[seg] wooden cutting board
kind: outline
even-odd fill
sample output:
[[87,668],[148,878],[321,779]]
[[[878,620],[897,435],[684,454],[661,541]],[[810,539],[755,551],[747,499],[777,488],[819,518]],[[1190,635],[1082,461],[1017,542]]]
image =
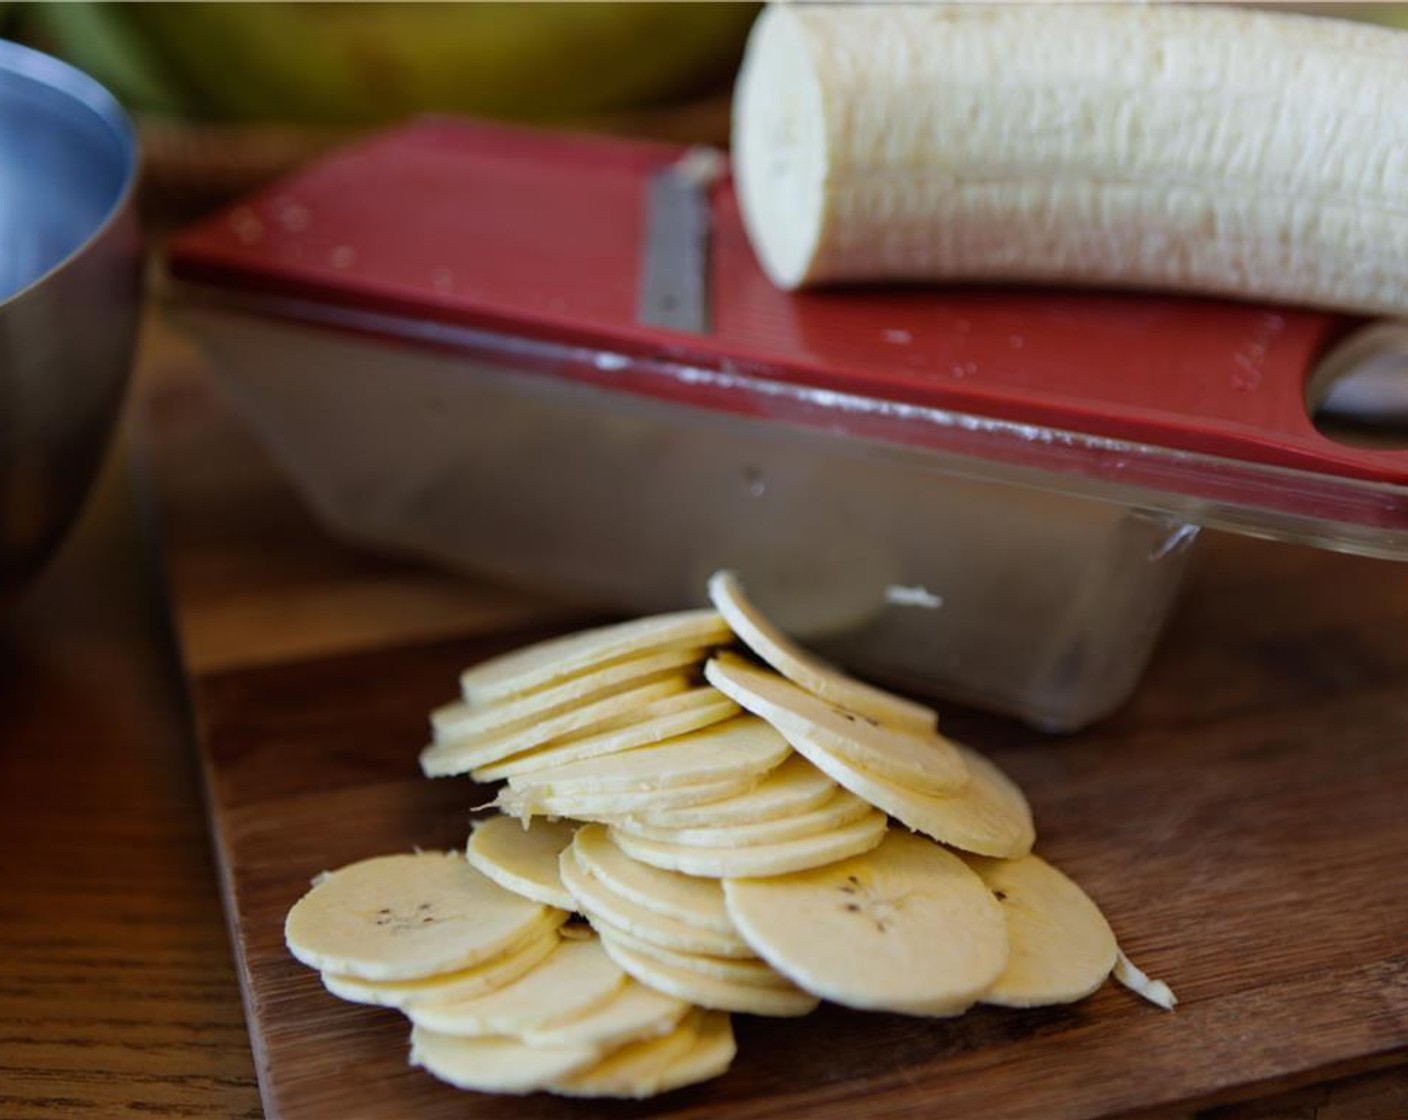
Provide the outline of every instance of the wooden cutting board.
[[154,362],[145,415],[175,610],[207,775],[211,820],[267,1114],[275,1119],[608,1116],[1088,1118],[1132,1114],[1179,1115],[1408,1059],[1408,567],[1225,538],[1209,541],[1181,612],[1136,699],[1116,717],[1083,734],[1053,740],[1009,721],[952,707],[942,713],[947,731],[986,750],[1030,792],[1044,851],[1100,902],[1131,957],[1177,990],[1181,1007],[1166,1014],[1111,986],[1076,1007],[1028,1012],[982,1009],[948,1022],[826,1009],[801,1021],[736,1017],[740,1057],[724,1078],[641,1105],[461,1094],[406,1066],[407,1028],[395,1013],[338,1003],[282,949],[282,916],[318,871],[381,852],[462,844],[471,807],[487,797],[464,781],[421,779],[416,764],[430,708],[451,696],[463,665],[587,618],[529,596],[351,551],[328,540],[191,370],[192,356],[168,341]]

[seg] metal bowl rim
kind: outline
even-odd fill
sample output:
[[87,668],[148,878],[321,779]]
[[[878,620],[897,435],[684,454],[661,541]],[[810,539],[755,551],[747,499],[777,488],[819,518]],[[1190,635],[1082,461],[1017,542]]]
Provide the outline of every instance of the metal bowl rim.
[[82,71],[50,55],[9,40],[0,39],[0,71],[11,73],[61,93],[91,111],[112,133],[122,147],[127,163],[124,181],[113,202],[100,221],[75,249],[33,280],[0,299],[0,311],[17,302],[68,268],[106,234],[130,206],[141,166],[140,146],[132,120],[113,95],[101,84]]

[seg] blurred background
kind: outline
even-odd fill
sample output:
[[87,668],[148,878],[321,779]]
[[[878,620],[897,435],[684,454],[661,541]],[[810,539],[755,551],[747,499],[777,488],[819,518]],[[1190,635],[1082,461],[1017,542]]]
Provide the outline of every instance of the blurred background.
[[[447,112],[680,141],[727,142],[729,89],[757,3],[186,3],[28,2],[0,0],[0,34],[65,58],[107,85],[139,119],[146,160],[141,210],[149,218],[184,221],[269,179],[357,132],[419,113]],[[1263,5],[1408,26],[1408,5],[1397,3]]]
[[29,3],[0,0],[0,34],[65,58],[105,84],[138,117],[146,159],[141,209],[148,218],[182,221],[236,195],[358,132],[426,112],[445,112],[675,140],[726,143],[729,89],[757,3],[105,3],[99,2]]

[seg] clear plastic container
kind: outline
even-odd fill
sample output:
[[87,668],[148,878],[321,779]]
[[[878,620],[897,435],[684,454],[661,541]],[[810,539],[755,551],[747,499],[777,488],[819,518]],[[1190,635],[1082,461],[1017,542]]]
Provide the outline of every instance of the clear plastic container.
[[[584,602],[640,613],[698,603],[710,571],[736,568],[755,599],[791,631],[861,673],[916,692],[1005,711],[1046,729],[1073,730],[1115,709],[1135,686],[1173,603],[1200,526],[1211,525],[1387,557],[1408,556],[1408,453],[1341,446],[1316,431],[1307,414],[1307,385],[1357,325],[1317,313],[1149,297],[1001,291],[778,293],[761,278],[741,232],[727,182],[704,187],[674,149],[439,122],[422,123],[341,154],[178,238],[171,255],[179,317],[203,343],[221,380],[324,522],[343,536]],[[671,210],[691,188],[704,200],[708,253],[670,233]],[[701,323],[677,316],[694,283],[708,300]]]

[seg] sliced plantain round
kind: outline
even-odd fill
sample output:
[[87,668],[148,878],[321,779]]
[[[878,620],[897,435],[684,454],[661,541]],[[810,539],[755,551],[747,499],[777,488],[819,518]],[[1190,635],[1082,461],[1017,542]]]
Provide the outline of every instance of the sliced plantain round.
[[744,776],[662,790],[639,792],[553,796],[527,792],[515,786],[513,780],[497,796],[492,805],[505,814],[520,820],[543,816],[609,823],[620,817],[640,815],[647,810],[666,808],[686,808],[741,796],[752,790],[757,783],[756,777]]
[[624,709],[611,719],[597,723],[581,732],[555,739],[536,748],[500,758],[472,769],[472,777],[481,782],[518,778],[540,771],[647,746],[728,720],[739,714],[738,706],[714,689],[706,686],[643,699],[637,706]]
[[564,1077],[593,1065],[599,1060],[600,1050],[594,1046],[569,1046],[547,1047],[530,1044],[512,1036],[467,1037],[443,1034],[416,1025],[411,1032],[410,1064],[424,1069],[439,1079],[461,1089],[508,1094],[524,1094],[551,1088]]
[[320,974],[325,988],[332,994],[350,1002],[386,1007],[405,1008],[417,1002],[450,1000],[478,996],[502,987],[528,973],[556,949],[561,939],[559,928],[565,912],[551,911],[557,920],[504,952],[471,967],[413,980],[369,980],[325,971]]
[[556,741],[576,736],[586,736],[613,726],[617,720],[638,718],[638,713],[651,702],[684,693],[690,689],[689,678],[680,672],[630,687],[586,704],[565,709],[552,716],[498,733],[459,735],[437,731],[433,743],[421,752],[420,762],[423,773],[429,777],[449,776],[483,769]]
[[708,590],[710,600],[740,640],[758,657],[786,678],[818,698],[889,726],[923,733],[932,732],[937,723],[937,715],[933,709],[855,679],[804,650],[770,621],[748,599],[736,573],[720,570],[709,579]]
[[815,1009],[819,1002],[816,997],[797,988],[780,988],[732,982],[677,968],[628,947],[608,934],[602,936],[603,947],[622,968],[639,982],[706,1008],[765,1016],[790,1017],[804,1015]]
[[725,957],[746,958],[756,956],[735,930],[722,934],[714,929],[693,925],[637,905],[629,899],[614,892],[602,881],[583,869],[570,853],[563,853],[561,870],[563,881],[576,898],[578,910],[591,918],[599,918],[610,924],[667,949]]
[[868,802],[845,791],[841,791],[815,810],[765,821],[704,828],[663,828],[641,823],[630,817],[612,823],[616,832],[641,838],[692,847],[713,848],[740,848],[783,841],[830,832],[874,812]]
[[544,689],[489,704],[473,704],[464,700],[442,706],[431,713],[432,727],[436,733],[454,737],[501,732],[558,714],[566,709],[583,705],[674,672],[686,672],[703,663],[707,651],[700,648],[680,647],[626,659]]
[[554,1091],[564,1096],[642,1099],[709,1079],[725,1072],[736,1054],[736,1046],[728,1013],[694,1011],[667,1035],[638,1041],[606,1056],[597,1065],[559,1080],[553,1087]]
[[571,844],[576,825],[569,822],[540,820],[525,824],[509,816],[498,815],[474,822],[466,850],[466,860],[505,889],[529,899],[568,911],[574,908],[571,896],[562,885],[558,871],[558,857]]
[[705,665],[706,680],[745,709],[771,723],[800,753],[808,754],[798,737],[804,735],[807,741],[820,743],[824,748],[882,778],[924,793],[954,793],[969,780],[964,760],[951,742],[933,730],[918,731],[882,721],[875,716],[861,715],[815,695],[771,671],[756,668],[734,654],[720,653]]
[[747,776],[761,777],[784,761],[792,752],[785,739],[767,723],[752,716],[739,716],[701,729],[677,735],[661,743],[528,772],[517,779],[514,786],[527,794],[554,797],[619,793],[644,793]]
[[668,949],[633,934],[593,915],[591,919],[601,936],[610,938],[613,942],[678,969],[737,984],[775,988],[793,988],[794,984],[758,957],[732,958]]
[[524,694],[631,658],[677,647],[703,647],[729,642],[732,634],[721,616],[711,610],[695,610],[646,617],[551,639],[490,659],[463,671],[459,681],[465,698],[470,704],[484,705]]
[[750,945],[777,970],[814,995],[854,1008],[936,1016],[955,1016],[980,999],[1000,976],[1010,956],[1002,909],[980,878],[953,854],[926,839],[892,829],[881,845],[864,855],[802,873],[771,878],[727,881],[723,884],[730,914]]
[[372,980],[410,980],[468,967],[497,955],[527,935],[544,918],[547,908],[503,889],[467,863],[458,853],[419,852],[370,858],[325,875],[291,909],[284,924],[286,945],[297,959],[316,969]]
[[690,1008],[689,1003],[641,984],[629,977],[605,1003],[576,1015],[554,1021],[551,1025],[529,1027],[522,1032],[522,1038],[535,1045],[552,1046],[592,1045],[605,1050],[644,1038],[653,1037],[670,1032]]
[[643,806],[629,814],[647,826],[668,828],[715,827],[762,822],[782,817],[791,817],[819,807],[837,792],[836,784],[801,755],[793,754],[746,792],[710,801],[677,806],[663,805]]
[[556,950],[525,975],[505,986],[480,996],[442,1001],[424,1001],[408,1006],[404,1011],[414,1024],[442,1034],[461,1036],[500,1035],[520,1036],[526,1031],[550,1026],[603,1005],[617,993],[626,979],[622,971],[603,950],[598,939],[562,941]]
[[804,732],[788,732],[795,748],[820,770],[839,785],[909,827],[945,844],[976,854],[1013,860],[1031,851],[1036,835],[1030,807],[1020,788],[986,757],[955,743],[970,778],[964,787],[949,795],[928,795],[884,779],[854,764]]
[[1039,856],[1032,854],[1011,861],[969,856],[966,861],[1000,902],[1005,916],[1010,951],[1007,966],[981,1002],[1013,1007],[1030,1007],[1073,1002],[1088,996],[1102,985],[1115,966],[1118,950],[1115,937],[1099,908],[1074,881]]
[[607,829],[597,824],[579,829],[571,850],[579,866],[615,894],[646,910],[696,928],[707,930],[733,942],[739,942],[738,934],[728,914],[722,890],[717,880],[689,876],[642,863],[623,852],[611,839]]
[[777,876],[823,866],[872,849],[884,839],[887,822],[884,813],[869,808],[864,815],[828,831],[794,838],[733,848],[695,847],[646,839],[610,829],[611,839],[627,854],[642,862],[691,876],[721,878]]

